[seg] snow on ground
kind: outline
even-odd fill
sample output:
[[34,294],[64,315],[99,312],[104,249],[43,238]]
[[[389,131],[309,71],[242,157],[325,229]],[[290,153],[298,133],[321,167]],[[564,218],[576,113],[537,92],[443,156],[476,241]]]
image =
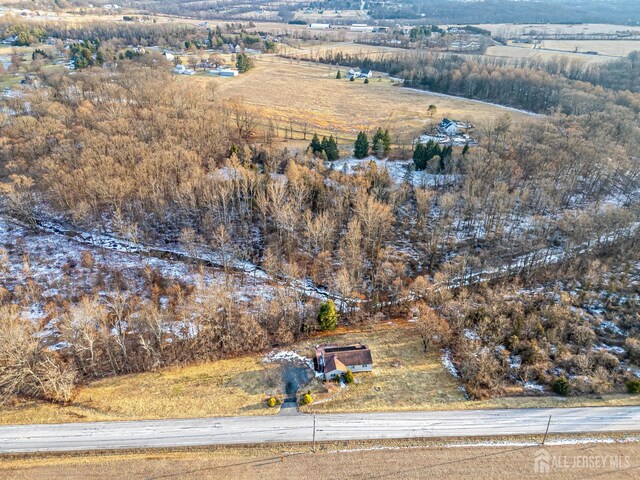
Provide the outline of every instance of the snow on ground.
[[[51,233],[38,233],[0,218],[0,245],[7,253],[7,262],[0,271],[0,284],[10,291],[21,288],[32,280],[42,291],[24,311],[22,316],[36,320],[44,318],[44,301],[56,298],[77,298],[83,294],[95,294],[97,284],[101,282],[107,285],[117,277],[123,278],[130,290],[139,291],[145,282],[145,271],[154,270],[167,279],[204,287],[212,285],[224,285],[226,280],[225,273],[214,268],[197,269],[185,262],[163,259],[138,253],[128,252],[116,247],[112,250],[81,242],[63,235]],[[242,299],[273,296],[273,288],[259,276],[247,275],[242,278],[233,275],[229,280]],[[83,252],[90,252],[95,262],[93,269],[82,265]]]
[[341,172],[345,174],[356,174],[364,171],[373,161],[377,168],[388,172],[390,177],[397,185],[408,181],[415,186],[430,187],[453,184],[460,179],[460,175],[438,175],[430,174],[424,171],[410,171],[409,167],[413,164],[413,160],[398,160],[394,161],[386,159],[379,159],[373,155],[363,159],[358,159],[350,157],[332,162],[329,162],[333,169]]
[[444,349],[441,358],[441,362],[446,370],[450,373],[453,377],[458,378],[460,377],[459,373],[453,362],[452,357],[451,351],[448,349]]
[[286,350],[275,350],[265,355],[262,361],[264,363],[301,363],[307,365],[314,373],[316,377],[321,377],[322,373],[316,371],[312,360],[297,353],[297,352]]
[[525,382],[522,387],[526,390],[534,391],[539,392],[544,392],[544,386],[534,382]]

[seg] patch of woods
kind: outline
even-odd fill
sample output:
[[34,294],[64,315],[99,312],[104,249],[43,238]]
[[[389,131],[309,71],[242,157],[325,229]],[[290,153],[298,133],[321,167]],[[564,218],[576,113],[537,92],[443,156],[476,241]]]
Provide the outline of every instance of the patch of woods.
[[[476,397],[497,392],[512,379],[505,354],[523,358],[515,379],[549,382],[562,372],[590,378],[583,389],[572,379],[574,391],[602,392],[618,388],[627,374],[610,358],[593,350],[600,338],[598,322],[573,311],[572,304],[534,295],[522,298],[508,277],[517,276],[526,288],[540,281],[535,272],[544,265],[562,266],[584,283],[591,260],[616,251],[616,265],[631,267],[638,257],[637,227],[640,172],[637,94],[606,91],[597,98],[606,108],[594,108],[585,90],[574,90],[574,115],[535,120],[517,127],[505,116],[484,127],[479,146],[463,155],[454,148],[442,163],[443,175],[414,177],[410,168],[401,180],[371,162],[355,176],[339,171],[313,153],[292,153],[279,147],[269,129],[259,125],[255,112],[240,99],[220,101],[214,88],[186,89],[160,68],[125,61],[114,70],[90,69],[74,74],[42,73],[42,87],[21,98],[7,99],[8,110],[0,116],[0,171],[3,213],[32,225],[51,220],[82,230],[113,234],[137,245],[159,245],[215,254],[228,278],[224,285],[196,289],[175,281],[136,289],[126,283],[103,285],[54,302],[43,325],[24,317],[23,311],[40,298],[37,288],[14,288],[0,296],[2,339],[0,346],[0,391],[4,397],[20,394],[63,401],[72,398],[73,384],[89,379],[265,349],[276,343],[287,343],[318,328],[318,303],[293,286],[311,282],[332,292],[339,310],[337,323],[362,321],[408,312],[416,301],[424,302],[444,320],[429,327],[447,337],[468,392]],[[231,274],[239,262],[259,264],[279,293],[259,302],[240,299]],[[637,290],[629,291],[630,309],[611,319],[629,339],[624,360],[637,367]],[[539,87],[525,71],[518,95],[539,96]],[[373,147],[384,150],[386,134],[381,130]],[[315,139],[317,148],[331,151],[331,143]],[[478,332],[470,339],[464,336],[465,328]],[[612,341],[623,342],[620,332]]]

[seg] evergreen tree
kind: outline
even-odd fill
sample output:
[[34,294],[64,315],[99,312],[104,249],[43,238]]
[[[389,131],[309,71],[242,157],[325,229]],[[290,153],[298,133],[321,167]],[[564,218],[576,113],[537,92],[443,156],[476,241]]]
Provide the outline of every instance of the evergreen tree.
[[350,79],[351,82],[355,82],[355,77],[353,76],[351,76]]
[[365,78],[364,83],[364,84],[368,84],[369,83],[369,79],[367,78]]
[[254,67],[254,63],[251,57],[244,53],[238,53],[236,56],[236,67],[240,73],[244,73]]
[[326,136],[323,136],[321,144],[322,151],[326,153],[328,148],[328,140]]
[[336,75],[336,79],[342,79],[342,75],[340,70],[338,70]]
[[442,151],[439,145],[435,141],[431,140],[425,145],[421,143],[416,144],[414,151],[413,157],[415,168],[418,171],[425,170],[429,161],[435,157],[441,155]]
[[389,132],[388,129],[385,129],[382,139],[384,146],[384,154],[385,156],[389,154],[391,150],[391,137]]
[[339,158],[339,150],[335,138],[331,135],[328,140],[328,144],[326,150],[325,149],[327,156],[328,160],[333,161],[338,160]]
[[313,154],[316,154],[322,152],[323,148],[319,138],[317,134],[314,134],[314,135],[310,144],[310,148],[311,148]]
[[369,153],[369,145],[368,138],[365,132],[360,131],[354,145],[354,156],[359,159],[367,157]]
[[318,314],[317,319],[320,326],[321,330],[325,331],[329,330],[333,330],[337,327],[338,315],[336,309],[335,304],[332,300],[328,300],[321,304]]
[[462,154],[463,158],[468,153],[469,149],[470,148],[468,144],[465,144],[464,148],[463,146]]

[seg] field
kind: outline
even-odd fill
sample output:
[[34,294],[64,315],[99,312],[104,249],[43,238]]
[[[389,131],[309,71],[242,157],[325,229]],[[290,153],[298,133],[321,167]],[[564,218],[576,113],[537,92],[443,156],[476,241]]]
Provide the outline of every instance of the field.
[[160,372],[124,376],[96,381],[80,389],[71,405],[61,406],[38,402],[25,402],[13,407],[4,406],[0,414],[0,424],[77,422],[134,419],[193,417],[239,415],[265,415],[277,413],[278,409],[269,409],[264,403],[266,392],[278,389],[280,382],[276,365],[262,365],[259,357],[244,357],[235,359],[180,368],[167,369]]
[[640,31],[639,27],[631,27],[624,25],[602,24],[516,24],[503,23],[499,24],[479,24],[477,27],[491,31],[493,35],[501,35],[518,36],[532,31],[555,35],[556,34],[569,34],[573,35],[588,34],[612,34],[617,32],[636,31]]
[[[206,74],[179,78],[180,81],[200,84],[204,89],[209,82],[219,83],[216,94],[225,99],[241,99],[243,103],[252,107],[263,123],[270,119],[275,123],[282,139],[285,131],[292,127],[294,131],[294,138],[300,146],[308,144],[314,133],[336,135],[340,143],[350,145],[361,130],[370,132],[379,127],[388,128],[395,137],[393,142],[408,144],[430,124],[444,117],[468,120],[480,127],[508,110],[501,107],[459,98],[448,98],[401,88],[385,75],[376,74],[367,86],[362,80],[350,82],[344,78],[348,67],[341,67],[343,80],[336,80],[336,67],[286,59],[270,55],[256,57],[256,68],[233,79],[218,79]],[[429,104],[437,105],[437,116],[432,119],[426,114]],[[510,112],[515,122],[527,118],[525,114]],[[303,139],[305,126],[307,131],[307,139]]]
[[[134,454],[109,454],[85,457],[65,456],[6,459],[0,463],[0,477],[10,480],[41,480],[54,478],[77,479],[114,477],[116,471],[128,479],[203,479],[308,478],[311,471],[315,479],[348,478],[390,478],[405,479],[428,478],[457,479],[500,479],[529,478],[536,475],[535,460],[541,448],[533,443],[498,443],[493,446],[476,446],[472,444],[453,446],[419,442],[408,444],[393,442],[385,446],[374,444],[335,444],[319,445],[316,453],[311,453],[308,446],[280,448],[276,446],[267,447],[207,449],[190,452],[154,452]],[[545,452],[563,462],[564,467],[551,465],[549,472],[540,477],[557,480],[593,478],[622,479],[635,478],[640,467],[637,442],[628,442],[608,444],[595,442],[571,445],[546,445]]]
[[570,51],[562,51],[539,49],[540,48],[533,49],[531,45],[526,45],[498,45],[489,47],[486,52],[487,56],[499,57],[512,59],[531,58],[536,58],[548,60],[560,57],[566,57],[570,59],[577,59],[589,63],[604,63],[615,59],[611,57],[602,55],[594,55]]
[[541,46],[542,49],[555,50],[559,50],[579,53],[591,51],[595,51],[600,55],[615,57],[623,57],[636,50],[640,51],[640,40],[549,40],[543,40]]

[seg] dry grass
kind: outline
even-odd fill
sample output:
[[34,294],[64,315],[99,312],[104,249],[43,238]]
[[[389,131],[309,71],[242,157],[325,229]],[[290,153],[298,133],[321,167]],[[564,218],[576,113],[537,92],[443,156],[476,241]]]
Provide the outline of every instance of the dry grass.
[[538,58],[544,60],[548,60],[560,57],[566,57],[570,59],[577,59],[589,63],[601,63],[611,61],[613,58],[599,55],[589,55],[582,53],[564,52],[539,49],[533,49],[531,45],[499,45],[489,47],[486,52],[487,56],[499,57],[511,59],[530,58]]
[[312,346],[318,343],[328,343],[347,344],[360,342],[365,344],[371,349],[374,363],[374,370],[370,373],[360,373],[356,375],[356,382],[346,388],[340,388],[336,383],[326,383],[328,391],[324,392],[319,387],[314,395],[316,403],[303,408],[305,411],[324,412],[351,412],[394,411],[424,409],[436,409],[453,402],[458,403],[464,401],[464,396],[459,387],[459,382],[445,370],[440,359],[440,353],[434,351],[425,356],[420,338],[410,326],[386,324],[312,339],[308,344],[309,354],[312,350]]
[[264,401],[267,394],[276,393],[281,382],[275,365],[262,365],[260,357],[242,357],[194,366],[167,369],[159,372],[129,375],[96,381],[85,387],[79,388],[76,397],[70,406],[61,406],[38,402],[26,402],[13,407],[5,407],[0,414],[0,424],[35,423],[48,423],[90,421],[161,418],[177,418],[240,415],[264,415],[277,413],[278,409],[267,408]]
[[[209,82],[219,82],[217,95],[225,99],[239,98],[254,109],[263,120],[272,119],[278,124],[281,139],[292,121],[294,125],[294,138],[302,141],[302,127],[307,123],[307,145],[314,132],[336,135],[343,146],[349,146],[360,130],[371,132],[379,126],[390,129],[397,143],[409,143],[431,123],[443,116],[470,120],[478,126],[490,122],[506,111],[502,108],[458,98],[445,98],[405,89],[397,86],[383,74],[371,79],[367,86],[360,80],[352,83],[345,79],[335,80],[336,68],[312,63],[291,61],[275,56],[262,56],[256,59],[257,66],[249,72],[232,79],[218,79],[206,74],[189,77],[181,77],[180,81],[200,84],[204,89]],[[433,120],[426,114],[429,104],[436,104],[438,112]],[[514,121],[523,120],[527,115],[511,112]],[[343,77],[347,69],[342,67]]]
[[616,57],[621,57],[626,56],[634,50],[640,50],[640,40],[582,40],[578,41],[574,40],[544,40],[540,48],[554,50],[560,50],[572,52],[576,51],[579,52],[595,51],[602,55],[606,55]]
[[[534,477],[534,460],[539,447],[520,445],[490,446],[460,446],[453,448],[437,444],[417,441],[410,445],[390,445],[386,448],[375,444],[320,445],[317,453],[309,453],[309,447],[272,447],[199,450],[191,452],[121,454],[81,457],[56,457],[3,460],[0,464],[0,477],[13,480],[40,480],[56,478],[75,479],[98,478],[121,478],[134,479],[203,479],[308,478],[311,471],[315,479],[352,478],[392,478],[405,479],[428,478],[457,479],[503,479]],[[621,459],[619,467],[599,464],[597,468],[553,468],[543,478],[556,479],[578,479],[591,477],[623,480],[636,477],[640,464],[638,443],[596,444],[595,443],[545,447],[549,454],[566,459],[567,464],[572,464],[575,457],[606,458]]]
[[621,394],[604,395],[600,398],[590,397],[565,397],[528,395],[520,386],[510,388],[507,396],[481,401],[466,400],[459,382],[442,365],[439,351],[424,354],[421,341],[410,324],[401,322],[392,324],[383,324],[357,330],[341,331],[335,334],[314,338],[301,345],[300,353],[311,355],[313,346],[319,343],[330,343],[347,344],[360,342],[368,345],[373,352],[374,372],[356,374],[354,384],[342,389],[336,384],[315,385],[314,404],[302,407],[303,412],[338,413],[385,411],[450,410],[511,408],[537,408],[640,405],[640,396]]

